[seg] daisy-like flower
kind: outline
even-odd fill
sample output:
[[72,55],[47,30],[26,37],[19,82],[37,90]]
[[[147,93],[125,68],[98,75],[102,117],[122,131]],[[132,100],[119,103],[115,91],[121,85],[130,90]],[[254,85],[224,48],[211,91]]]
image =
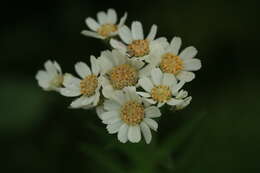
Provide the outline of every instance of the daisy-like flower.
[[62,86],[63,80],[63,76],[61,68],[59,64],[55,61],[51,62],[53,61],[47,60],[44,65],[45,69],[46,70],[41,70],[37,72],[36,77],[36,78],[38,81],[39,86],[43,88],[44,90],[49,91],[60,91],[60,89]]
[[152,137],[151,130],[157,131],[158,125],[156,121],[151,118],[161,117],[160,110],[155,106],[149,106],[144,104],[140,96],[137,95],[135,87],[127,87],[123,90],[117,91],[113,98],[109,99],[110,100],[105,100],[104,104],[104,108],[105,112],[100,115],[103,123],[107,125],[107,129],[110,134],[114,134],[117,133],[118,140],[123,143],[126,143],[128,140],[133,143],[138,143],[141,139],[141,132],[144,137],[147,144],[151,142]]
[[162,71],[158,68],[154,68],[151,72],[150,76],[148,77],[142,77],[139,81],[140,86],[147,92],[136,92],[140,95],[146,98],[146,102],[147,101],[151,104],[157,104],[158,108],[162,106],[166,103],[171,106],[175,106],[181,104],[182,104],[183,100],[179,96],[179,91],[184,84],[183,80],[178,83],[174,75],[167,73],[162,73]]
[[165,38],[159,38],[155,40],[154,41],[157,31],[157,26],[155,25],[152,26],[148,35],[145,39],[144,37],[143,28],[141,23],[137,21],[133,21],[131,27],[131,31],[127,26],[123,26],[123,27],[119,29],[119,35],[122,40],[124,43],[121,42],[117,40],[113,39],[109,40],[112,47],[126,54],[126,53],[130,56],[139,60],[145,60],[149,58],[151,56],[156,56],[159,48],[160,50],[166,43],[167,42]]
[[63,81],[64,88],[61,89],[61,94],[68,97],[74,97],[81,96],[72,102],[70,106],[72,108],[85,108],[83,109],[91,108],[97,105],[99,101],[100,97],[100,90],[101,84],[99,75],[100,73],[100,68],[97,59],[93,56],[92,55],[90,59],[91,61],[91,71],[90,68],[86,64],[82,62],[78,62],[75,66],[76,73],[82,78],[80,79],[70,74],[65,74],[64,77],[64,83]]
[[101,57],[99,59],[102,70],[103,77],[102,80],[102,85],[103,89],[102,92],[105,97],[110,98],[113,94],[115,91],[123,89],[125,87],[131,86],[135,86],[137,83],[140,75],[139,70],[143,67],[144,63],[141,61],[130,59],[127,56],[116,50],[112,50],[112,52],[110,51],[104,51],[101,53]]
[[159,56],[153,57],[149,59],[149,62],[154,66],[160,67],[161,70],[165,73],[167,73],[174,74],[178,80],[182,80],[183,81],[188,82],[192,81],[195,78],[195,74],[191,71],[196,71],[200,69],[201,67],[201,62],[199,59],[193,58],[195,57],[197,53],[197,49],[192,46],[185,48],[180,54],[179,51],[182,43],[181,38],[177,37],[174,37],[171,42],[164,50],[159,53]]
[[83,35],[92,37],[100,39],[104,39],[117,35],[119,29],[123,26],[124,26],[127,16],[127,13],[125,13],[123,17],[120,20],[119,24],[116,24],[117,20],[117,14],[115,10],[113,9],[108,9],[106,14],[103,10],[97,13],[98,22],[94,19],[90,17],[89,17],[85,20],[86,24],[92,31],[87,30],[83,30],[82,33]]

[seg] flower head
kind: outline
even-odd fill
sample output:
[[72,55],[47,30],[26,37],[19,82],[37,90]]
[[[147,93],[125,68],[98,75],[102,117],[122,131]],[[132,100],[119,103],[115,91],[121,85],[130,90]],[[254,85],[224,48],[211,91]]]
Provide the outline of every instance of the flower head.
[[113,39],[110,40],[110,43],[113,48],[117,49],[122,52],[127,54],[131,57],[133,57],[139,60],[145,60],[151,56],[156,56],[158,49],[162,48],[162,46],[166,43],[166,39],[165,38],[161,38],[154,40],[156,35],[157,30],[157,26],[155,25],[152,26],[148,35],[145,39],[144,37],[143,28],[141,23],[137,21],[133,21],[131,27],[131,31],[127,26],[123,26],[123,27],[119,29],[119,35],[122,40],[124,43],[121,42],[117,40]]
[[63,80],[63,76],[62,71],[58,63],[55,61],[51,62],[53,61],[47,60],[44,65],[45,69],[45,71],[43,70],[38,71],[36,75],[36,78],[38,81],[39,86],[43,88],[44,90],[49,91],[59,91],[62,86]]
[[199,70],[201,67],[201,62],[199,59],[193,58],[195,57],[197,53],[197,49],[196,48],[191,46],[186,48],[180,53],[179,54],[179,50],[181,46],[181,38],[177,37],[174,37],[171,42],[171,43],[164,47],[166,49],[161,49],[162,51],[157,53],[160,55],[150,58],[148,61],[154,66],[160,67],[161,70],[165,73],[169,73],[175,75],[178,80],[183,80],[181,81],[189,82],[195,78],[195,74],[192,72]]
[[101,11],[97,13],[98,22],[94,19],[90,17],[89,16],[86,20],[86,25],[93,31],[84,30],[83,29],[82,34],[88,36],[100,39],[104,39],[117,35],[118,31],[124,24],[127,17],[127,13],[124,14],[124,15],[120,20],[119,24],[116,24],[117,20],[117,14],[115,10],[113,9],[108,9],[107,12]]
[[65,74],[64,79],[64,83],[63,81],[64,88],[61,89],[61,94],[68,97],[74,97],[81,96],[81,97],[73,101],[70,106],[73,108],[90,108],[97,105],[99,101],[100,95],[100,91],[99,91],[101,86],[100,77],[99,78],[100,69],[98,61],[94,56],[91,56],[91,71],[90,68],[85,64],[86,63],[80,62],[75,65],[75,69],[78,74],[81,78],[81,79],[77,78],[70,74]]
[[157,104],[159,108],[160,107],[163,106],[166,102],[168,105],[175,106],[180,104],[183,102],[182,97],[179,96],[179,91],[184,84],[182,81],[178,83],[174,76],[174,75],[167,73],[162,73],[162,71],[158,68],[156,68],[151,71],[151,73],[149,77],[142,77],[139,81],[140,86],[146,91],[144,92],[136,92],[140,95],[146,98],[146,102],[147,101],[151,104]]
[[149,106],[143,103],[143,101],[140,96],[137,95],[135,87],[127,87],[123,89],[125,90],[117,91],[113,97],[108,100],[105,100],[104,105],[104,112],[100,116],[104,124],[107,124],[107,129],[110,134],[117,133],[118,140],[123,143],[128,141],[135,143],[139,142],[141,139],[141,131],[145,139],[146,143],[150,143],[152,138],[150,129],[157,131],[158,126],[157,122],[152,119],[153,118],[160,117],[161,115],[160,111],[157,107],[153,106]]
[[144,63],[140,61],[130,59],[125,55],[116,50],[111,51],[103,51],[100,58],[99,57],[101,68],[102,66],[102,71],[103,79],[102,77],[103,94],[104,96],[109,98],[116,90],[121,90],[125,87],[131,86],[135,86],[137,83],[140,75],[139,73],[139,69],[143,68]]

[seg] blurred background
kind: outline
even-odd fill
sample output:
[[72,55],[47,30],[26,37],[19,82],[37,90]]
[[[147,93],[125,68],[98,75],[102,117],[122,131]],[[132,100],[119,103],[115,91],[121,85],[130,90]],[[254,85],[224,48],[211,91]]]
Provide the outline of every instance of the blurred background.
[[[259,40],[259,2],[255,0],[240,1],[214,0],[188,0],[148,1],[133,0],[129,1],[66,0],[22,1],[5,1],[1,3],[0,48],[1,67],[0,104],[0,173],[7,173],[18,172],[59,173],[83,172],[140,173],[174,172],[179,173],[216,173],[245,172],[256,173],[260,172],[259,156],[260,152],[260,110],[259,99],[260,95]],[[197,57],[202,60],[203,66],[195,80],[185,86],[193,97],[191,105],[183,111],[176,112],[165,111],[163,115],[159,120],[159,131],[153,134],[152,144],[147,145],[143,142],[136,144],[120,144],[115,135],[109,135],[103,125],[93,111],[66,109],[72,99],[65,98],[54,92],[45,92],[38,86],[35,75],[38,70],[43,68],[43,63],[48,59],[58,60],[64,71],[74,73],[74,64],[78,61],[89,61],[89,56],[94,55],[98,56],[100,51],[107,48],[98,40],[81,35],[80,31],[86,28],[84,21],[87,16],[96,17],[96,12],[114,7],[121,17],[126,10],[128,14],[127,24],[134,20],[140,20],[144,25],[145,34],[149,31],[151,25],[156,23],[159,27],[158,36],[166,36],[169,40],[174,36],[180,36],[183,40],[183,48],[193,44],[199,51]]]

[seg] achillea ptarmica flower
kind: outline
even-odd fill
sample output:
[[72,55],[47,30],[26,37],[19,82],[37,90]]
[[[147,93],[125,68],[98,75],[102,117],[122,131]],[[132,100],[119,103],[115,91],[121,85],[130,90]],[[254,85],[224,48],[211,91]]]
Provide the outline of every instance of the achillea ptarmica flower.
[[148,35],[145,39],[144,37],[143,28],[141,23],[137,21],[133,21],[131,27],[131,31],[127,26],[123,26],[123,27],[119,29],[119,35],[122,40],[124,43],[121,42],[117,40],[113,39],[110,40],[110,43],[113,48],[117,49],[122,52],[129,55],[131,57],[135,58],[139,60],[145,60],[152,56],[156,56],[158,51],[158,49],[162,48],[163,45],[165,45],[166,39],[164,38],[159,38],[155,40],[154,41],[157,31],[157,26],[155,25],[152,26]]
[[144,63],[140,61],[130,59],[125,55],[116,50],[111,51],[104,51],[101,53],[101,57],[99,59],[103,77],[102,80],[102,85],[103,89],[102,92],[105,97],[110,98],[113,93],[118,90],[122,90],[125,87],[131,86],[135,86],[137,83],[140,75],[139,73],[139,69],[143,68]]
[[143,104],[142,98],[136,94],[135,87],[127,87],[123,90],[115,92],[117,93],[111,99],[105,100],[104,104],[104,108],[105,112],[102,114],[100,116],[104,124],[107,124],[107,129],[110,134],[113,134],[117,133],[118,140],[123,143],[125,143],[128,141],[135,143],[139,142],[141,139],[141,132],[144,137],[147,144],[151,142],[152,137],[151,130],[157,131],[158,125],[156,121],[151,118],[156,118],[161,116],[160,110],[155,106],[150,106]]
[[165,37],[155,38],[157,31],[157,26],[153,24],[147,37],[144,37],[143,27],[141,23],[137,21],[132,22],[131,29],[124,24],[127,17],[127,12],[121,19],[117,25],[117,15],[114,9],[108,9],[107,12],[102,11],[97,13],[97,21],[90,17],[86,18],[86,23],[92,31],[83,30],[81,34],[100,39],[106,39],[105,42],[110,44],[113,49],[102,51],[100,57],[96,58],[93,56],[90,57],[91,68],[86,64],[82,62],[76,63],[75,69],[80,78],[76,77],[68,73],[63,74],[60,67],[57,62],[47,61],[45,64],[46,71],[41,70],[37,73],[36,78],[40,86],[45,90],[49,90],[58,91],[61,95],[69,97],[77,97],[70,105],[71,108],[77,108],[86,109],[95,108],[96,114],[106,126],[109,134],[117,134],[118,140],[123,143],[129,141],[133,143],[138,143],[143,136],[147,144],[151,143],[152,136],[151,129],[157,131],[158,126],[157,122],[153,119],[161,116],[160,109],[164,106],[170,110],[182,110],[190,104],[192,97],[188,96],[188,92],[182,89],[185,83],[192,81],[195,77],[194,71],[201,69],[201,60],[194,58],[197,53],[196,48],[190,46],[179,53],[181,45],[181,38],[175,36],[169,43]]
[[146,102],[147,101],[151,104],[157,104],[158,108],[162,106],[166,103],[171,106],[174,106],[182,104],[183,100],[182,101],[182,97],[179,96],[179,91],[185,83],[181,81],[179,84],[174,76],[174,75],[167,73],[162,73],[162,71],[158,68],[156,68],[151,71],[151,75],[148,77],[144,77],[139,80],[139,82],[140,86],[147,92],[140,92],[142,91],[136,92],[140,95],[146,98]]
[[63,76],[61,68],[59,64],[55,61],[53,61],[53,62],[49,60],[45,62],[44,66],[46,71],[42,70],[38,71],[37,75],[36,73],[36,78],[38,81],[39,86],[43,88],[44,90],[49,91],[60,91],[60,89],[62,86],[63,80]]
[[71,108],[91,108],[97,105],[99,101],[100,97],[100,91],[101,83],[99,75],[100,71],[100,68],[97,59],[93,56],[91,56],[91,71],[90,68],[86,64],[82,62],[78,62],[75,66],[76,73],[82,78],[80,79],[70,74],[65,74],[64,77],[64,83],[63,81],[64,88],[61,89],[61,94],[68,97],[73,97],[82,96],[71,103]]
[[181,45],[182,42],[180,37],[174,37],[171,42],[164,51],[161,52],[159,56],[153,57],[149,59],[149,62],[153,65],[159,67],[165,73],[170,73],[175,75],[178,80],[182,80],[183,81],[188,82],[192,81],[195,77],[195,74],[192,72],[199,70],[201,67],[201,62],[199,59],[193,58],[195,57],[197,53],[197,49],[195,47],[191,46],[186,48],[180,53],[179,52]]
[[117,35],[119,29],[123,26],[124,26],[127,16],[127,13],[125,13],[123,17],[120,20],[119,24],[116,24],[117,20],[117,14],[115,10],[113,9],[108,9],[106,14],[103,10],[97,13],[98,22],[94,19],[90,17],[87,18],[85,22],[86,22],[86,25],[93,31],[83,30],[82,33],[83,35],[92,37],[100,39],[104,39]]

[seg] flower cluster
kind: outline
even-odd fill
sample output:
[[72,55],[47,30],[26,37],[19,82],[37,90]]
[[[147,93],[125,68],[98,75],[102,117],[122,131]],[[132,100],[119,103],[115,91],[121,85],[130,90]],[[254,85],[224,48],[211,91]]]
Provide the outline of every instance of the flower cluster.
[[185,83],[192,81],[195,77],[194,71],[201,69],[201,63],[199,59],[194,58],[197,53],[197,49],[191,46],[180,51],[182,42],[180,37],[174,37],[170,42],[164,37],[156,37],[157,30],[157,26],[153,25],[145,38],[142,24],[137,21],[132,22],[131,27],[125,25],[127,14],[126,12],[117,25],[117,14],[114,9],[108,9],[106,13],[102,11],[97,13],[97,21],[89,16],[85,21],[91,31],[87,30],[82,31],[83,35],[107,40],[113,50],[103,50],[99,57],[90,56],[90,67],[84,62],[79,62],[75,64],[75,70],[78,77],[68,73],[63,73],[58,63],[54,61],[48,60],[44,65],[46,70],[41,70],[37,73],[36,78],[40,86],[45,90],[58,92],[63,96],[76,98],[70,103],[70,108],[79,108],[88,109],[95,108],[98,116],[105,125],[109,134],[117,134],[118,140],[123,143],[129,141],[133,143],[139,142],[142,135],[148,145],[151,141],[152,137],[151,130],[157,131],[158,123],[153,119],[161,116],[161,108],[168,105],[171,109],[178,110],[185,108],[191,101],[192,97],[188,96],[188,92],[182,89]]

